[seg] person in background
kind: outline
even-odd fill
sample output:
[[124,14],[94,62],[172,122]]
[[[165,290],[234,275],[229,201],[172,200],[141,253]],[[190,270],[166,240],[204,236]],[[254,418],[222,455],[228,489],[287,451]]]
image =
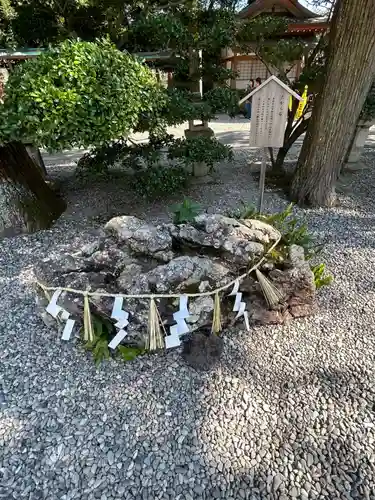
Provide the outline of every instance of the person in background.
[[258,77],[257,79],[256,77],[255,83],[255,87],[256,87],[260,86],[262,82],[261,80],[262,79]]
[[[251,97],[246,101],[245,106],[245,117],[250,120],[251,118]],[[255,84],[253,79],[250,79],[250,82],[246,92],[251,92],[254,88]]]

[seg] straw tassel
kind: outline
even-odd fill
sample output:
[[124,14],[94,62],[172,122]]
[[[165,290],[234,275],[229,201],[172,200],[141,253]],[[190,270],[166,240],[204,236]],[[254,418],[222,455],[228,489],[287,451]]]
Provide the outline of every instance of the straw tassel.
[[150,304],[149,316],[148,325],[148,338],[146,344],[146,350],[151,351],[149,352],[155,351],[164,347],[164,337],[162,333],[162,327],[164,331],[164,335],[166,334],[159,312],[156,305],[155,299],[151,297]]
[[87,294],[85,294],[84,299],[84,340],[87,342],[93,342],[94,338],[94,333],[90,308],[89,298]]
[[256,268],[256,275],[264,296],[270,309],[276,308],[279,304],[283,302],[285,298],[283,294],[275,287],[272,282],[268,279]]
[[213,316],[212,329],[212,333],[215,334],[219,334],[222,329],[221,318],[221,306],[219,293],[215,293],[214,305]]

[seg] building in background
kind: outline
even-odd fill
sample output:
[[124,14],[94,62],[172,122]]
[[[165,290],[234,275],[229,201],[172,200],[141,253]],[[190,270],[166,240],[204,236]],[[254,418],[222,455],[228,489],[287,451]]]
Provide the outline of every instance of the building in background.
[[[305,41],[313,43],[317,34],[321,34],[328,29],[329,24],[326,17],[322,17],[306,8],[296,0],[254,0],[238,14],[241,19],[249,19],[263,15],[283,16],[290,20],[287,32],[282,36],[286,38],[297,37]],[[230,81],[230,87],[238,89],[245,89],[249,84],[250,79],[260,78],[263,80],[271,76],[273,68],[267,68],[261,60],[257,57],[255,53],[245,54],[238,53],[234,48],[224,48],[221,53],[221,56],[226,68],[231,69],[238,74],[237,78]],[[298,77],[302,69],[303,60],[294,62],[295,63],[288,73],[288,78],[292,81]]]

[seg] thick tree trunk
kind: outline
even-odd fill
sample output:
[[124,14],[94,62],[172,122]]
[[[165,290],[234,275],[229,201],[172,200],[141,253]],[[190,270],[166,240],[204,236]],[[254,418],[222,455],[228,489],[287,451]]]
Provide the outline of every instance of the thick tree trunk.
[[40,169],[28,154],[24,145],[18,142],[13,142],[0,147],[0,236],[10,236],[26,232],[31,232],[48,227],[59,217],[66,207],[65,203],[50,187],[43,179]]
[[360,114],[375,73],[375,0],[339,0],[337,4],[332,22],[328,52],[326,75],[321,94],[318,96],[298,162],[297,169],[292,185],[292,198],[302,204],[321,206],[332,206],[335,202],[334,186],[342,166]]

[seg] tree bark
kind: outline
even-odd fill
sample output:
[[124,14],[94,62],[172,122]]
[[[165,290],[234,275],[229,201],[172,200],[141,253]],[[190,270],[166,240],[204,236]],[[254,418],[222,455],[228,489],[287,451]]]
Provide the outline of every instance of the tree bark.
[[47,172],[43,158],[39,149],[39,148],[36,147],[30,144],[25,144],[26,149],[29,155],[37,165],[39,168],[44,179],[47,177]]
[[333,18],[329,41],[327,66],[322,91],[317,98],[312,116],[299,158],[296,172],[292,185],[292,198],[301,204],[317,206],[332,206],[335,202],[335,183],[342,166],[361,111],[375,74],[375,0],[341,0],[337,2]]
[[285,133],[284,141],[284,145],[280,148],[279,147],[278,153],[272,167],[275,173],[282,173],[285,159],[290,149],[299,137],[306,132],[309,121],[309,118],[305,117],[297,124],[294,129],[291,129]]
[[18,141],[0,146],[0,236],[11,236],[22,233],[31,232],[49,227],[59,217],[66,207],[65,203],[50,187],[43,179],[40,169],[30,157],[24,145]]

